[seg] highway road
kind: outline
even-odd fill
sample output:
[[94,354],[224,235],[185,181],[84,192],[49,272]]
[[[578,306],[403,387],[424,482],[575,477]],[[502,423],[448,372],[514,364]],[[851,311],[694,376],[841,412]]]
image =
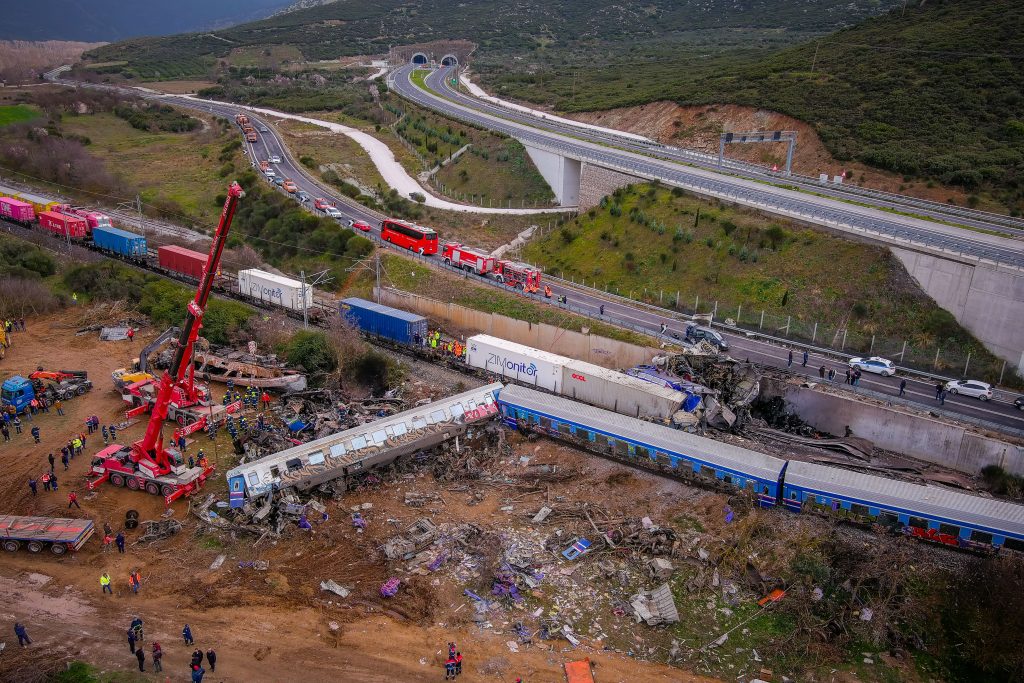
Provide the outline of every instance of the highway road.
[[553,119],[541,112],[539,116],[466,94],[451,84],[455,68],[439,69],[426,80],[429,86],[446,99],[501,117],[553,132],[585,139],[659,158],[692,165],[777,185],[796,187],[804,191],[839,199],[917,215],[928,219],[951,222],[980,230],[993,231],[1012,237],[1024,238],[1024,219],[859,186],[851,184],[823,184],[816,178],[795,174],[787,176],[770,170],[765,166],[726,157],[720,167],[716,154],[666,145],[609,129],[595,131],[593,127],[564,120]]
[[[779,215],[852,233],[881,242],[974,261],[984,260],[1024,270],[1024,242],[1007,237],[982,233],[915,218],[888,213],[880,209],[858,205],[778,187],[668,160],[654,158],[641,153],[618,149],[584,139],[579,131],[573,136],[552,132],[495,115],[445,98],[417,87],[409,79],[414,67],[404,66],[392,73],[391,86],[402,97],[456,119],[506,134],[526,144],[640,177],[654,179],[707,196],[715,197]],[[446,71],[438,70],[427,76],[428,86],[442,88]]]
[[[658,336],[662,325],[667,327],[666,340],[681,332],[687,319],[671,312],[588,289],[545,275],[545,280],[552,288],[553,296],[550,300],[541,295],[527,295],[539,302],[610,323]],[[987,403],[961,396],[949,396],[942,407],[934,398],[935,380],[901,371],[908,381],[905,398],[897,398],[900,377],[886,378],[864,373],[861,388],[892,397],[894,403],[905,401],[915,406],[953,417],[980,421],[1011,431],[1024,431],[1024,414],[1011,404],[1017,394],[997,392],[996,400]],[[349,220],[362,220],[374,227],[367,236],[379,241],[379,224],[384,216],[334,192],[311,177],[291,155],[267,117],[258,116],[246,111],[257,127],[266,125],[269,133],[260,133],[258,143],[246,144],[247,155],[255,162],[277,155],[282,161],[274,166],[278,175],[292,178],[300,189],[309,194],[308,208],[313,212],[312,200],[320,196],[331,200],[343,214],[342,225]],[[781,343],[726,331],[731,356],[770,367],[786,368],[789,347]],[[801,367],[802,348],[794,345],[795,361],[791,371],[806,374],[817,382],[819,366],[837,369],[837,381],[843,381],[847,358],[839,355],[811,353],[807,368]],[[243,107],[226,103],[209,103],[169,96],[160,98],[186,108],[202,110],[231,120]],[[449,270],[479,283],[508,289],[492,280],[467,275],[446,266],[438,258],[422,257],[407,254],[441,270]],[[565,295],[567,304],[556,303],[555,298]],[[848,392],[858,390],[847,386]]]

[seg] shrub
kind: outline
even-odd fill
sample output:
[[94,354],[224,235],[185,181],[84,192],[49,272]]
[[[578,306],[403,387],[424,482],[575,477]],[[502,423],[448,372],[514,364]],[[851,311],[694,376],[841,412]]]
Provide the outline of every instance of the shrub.
[[332,372],[338,367],[338,360],[333,347],[327,334],[321,331],[300,330],[296,332],[286,346],[285,354],[291,364],[300,366],[315,379],[315,376]]

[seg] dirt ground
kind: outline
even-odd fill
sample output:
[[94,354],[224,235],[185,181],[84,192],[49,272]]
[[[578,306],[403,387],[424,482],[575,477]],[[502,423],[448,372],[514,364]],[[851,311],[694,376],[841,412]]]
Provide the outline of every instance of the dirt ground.
[[[435,521],[466,521],[496,527],[525,525],[524,512],[535,509],[545,496],[538,494],[512,502],[514,512],[503,511],[509,494],[487,488],[481,501],[466,491],[448,493],[422,472],[327,503],[331,519],[306,536],[292,528],[276,541],[210,530],[188,512],[189,501],[174,503],[174,518],[184,523],[181,534],[146,546],[138,543],[139,530],[127,531],[128,553],[104,552],[96,536],[78,553],[60,558],[21,552],[5,555],[0,570],[0,612],[7,648],[0,656],[0,681],[35,681],[73,659],[85,660],[105,671],[133,672],[138,665],[126,646],[125,632],[133,615],[144,619],[147,647],[155,640],[163,645],[166,680],[185,680],[191,649],[179,638],[183,624],[190,624],[198,647],[218,651],[218,669],[207,681],[284,681],[288,680],[417,681],[440,680],[443,673],[440,657],[447,641],[455,640],[466,658],[463,681],[562,681],[561,662],[590,657],[600,681],[715,681],[604,648],[604,642],[586,637],[576,650],[564,640],[541,641],[510,651],[508,625],[479,628],[466,618],[473,608],[455,580],[459,567],[448,567],[432,577],[383,560],[379,547],[383,540],[416,518],[433,513]],[[0,446],[0,492],[5,513],[88,518],[120,528],[128,509],[138,510],[142,520],[159,519],[164,508],[160,498],[107,486],[90,495],[83,488],[89,457],[103,446],[99,438],[88,438],[85,455],[74,460],[65,475],[59,460],[59,446],[81,429],[86,417],[95,413],[104,424],[121,420],[122,404],[109,379],[111,370],[126,365],[157,331],[145,328],[133,342],[99,342],[97,332],[75,337],[74,330],[103,316],[83,311],[28,322],[28,332],[14,334],[13,344],[0,368],[0,379],[44,367],[88,370],[96,386],[91,393],[66,403],[64,418],[52,412],[36,416],[44,443],[34,447],[27,432]],[[667,481],[652,476],[608,478],[621,468],[604,462],[558,491],[557,496],[584,496],[594,501],[649,499],[651,514],[669,514],[681,502]],[[30,495],[26,480],[45,471],[50,450],[56,451],[60,491]],[[431,510],[404,506],[404,490],[438,490],[444,499]],[[347,520],[349,506],[370,502],[368,531],[359,535]],[[406,582],[396,599],[382,599],[377,592],[382,581],[397,574]],[[221,443],[213,453],[204,436],[201,441],[222,472],[236,463]],[[25,624],[34,643],[27,649],[16,648],[11,626],[16,619]],[[319,582],[330,578],[354,591],[346,600],[319,590]],[[138,568],[144,580],[140,594],[132,595],[125,579],[132,568]],[[102,594],[98,577],[106,570],[113,578],[114,596]],[[122,444],[140,438],[144,423],[118,433]],[[67,509],[67,491],[78,489],[83,510]],[[578,466],[588,461],[585,456],[548,444]],[[204,491],[224,496],[225,486],[218,475]],[[266,571],[239,565],[254,559],[270,563]],[[217,570],[209,567],[221,554],[226,559]],[[441,378],[423,375],[421,379],[436,384]],[[633,621],[619,616],[623,627]]]
[[[667,100],[643,105],[601,111],[572,114],[568,117],[587,123],[611,127],[647,136],[663,143],[698,149],[714,155],[718,153],[720,133],[724,131],[786,130],[798,132],[793,162],[794,172],[814,176],[824,172],[833,176],[852,169],[853,177],[843,181],[891,192],[897,192],[941,202],[951,199],[962,205],[967,197],[961,189],[941,186],[928,187],[925,182],[904,182],[903,177],[855,162],[840,162],[835,160],[824,146],[813,127],[803,121],[775,112],[729,104],[690,106],[681,106]],[[726,157],[764,164],[779,164],[780,168],[784,166],[787,148],[785,143],[770,144],[734,144],[726,147]]]

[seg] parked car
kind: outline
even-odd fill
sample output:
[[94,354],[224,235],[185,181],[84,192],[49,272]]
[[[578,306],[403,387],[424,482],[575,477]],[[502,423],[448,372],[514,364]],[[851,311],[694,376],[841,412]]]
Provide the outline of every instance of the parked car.
[[350,227],[354,229],[359,230],[365,232],[369,232],[373,229],[369,224],[364,221],[355,220],[348,221]]
[[331,202],[324,198],[317,198],[314,202],[315,208],[319,210],[325,210],[329,207],[334,206]]
[[281,159],[278,155],[274,155],[269,158],[271,163],[276,164],[277,164],[281,163]]
[[276,176],[276,174],[274,170],[268,168],[268,169],[264,171],[265,174],[268,179],[273,180]]
[[259,125],[259,131],[262,133],[269,133],[269,128],[263,125]]
[[330,206],[324,209],[324,213],[328,216],[332,218],[339,219],[343,219],[343,215],[336,207]]
[[272,180],[273,183],[278,186],[283,186],[285,182],[283,178],[278,177],[274,177]]
[[896,368],[893,361],[879,357],[872,357],[868,358],[852,358],[849,362],[850,369],[858,369],[864,372],[869,372],[879,374],[885,377],[893,376],[896,372]]
[[301,202],[308,202],[310,198],[308,194],[304,191],[300,190],[295,194],[296,199]]
[[292,194],[296,193],[299,190],[293,180],[289,179],[285,179],[283,183],[283,188],[288,192]]
[[983,401],[990,401],[993,397],[993,393],[991,385],[977,380],[968,380],[954,380],[949,382],[945,385],[945,389],[951,394],[955,395],[959,394],[967,396],[976,397]]
[[1021,396],[1014,400],[1014,406],[1019,410],[1024,411],[1024,396]]

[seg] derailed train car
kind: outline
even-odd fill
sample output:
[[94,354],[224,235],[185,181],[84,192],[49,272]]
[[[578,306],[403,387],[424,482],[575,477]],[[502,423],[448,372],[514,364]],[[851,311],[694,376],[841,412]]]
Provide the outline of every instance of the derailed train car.
[[235,467],[227,472],[230,506],[234,508],[243,507],[247,498],[256,498],[277,490],[292,488],[304,492],[324,482],[360,474],[374,467],[387,464],[404,455],[431,448],[464,433],[470,424],[493,417],[498,413],[496,398],[502,386],[499,382],[488,385],[411,409],[392,416],[371,422]]

